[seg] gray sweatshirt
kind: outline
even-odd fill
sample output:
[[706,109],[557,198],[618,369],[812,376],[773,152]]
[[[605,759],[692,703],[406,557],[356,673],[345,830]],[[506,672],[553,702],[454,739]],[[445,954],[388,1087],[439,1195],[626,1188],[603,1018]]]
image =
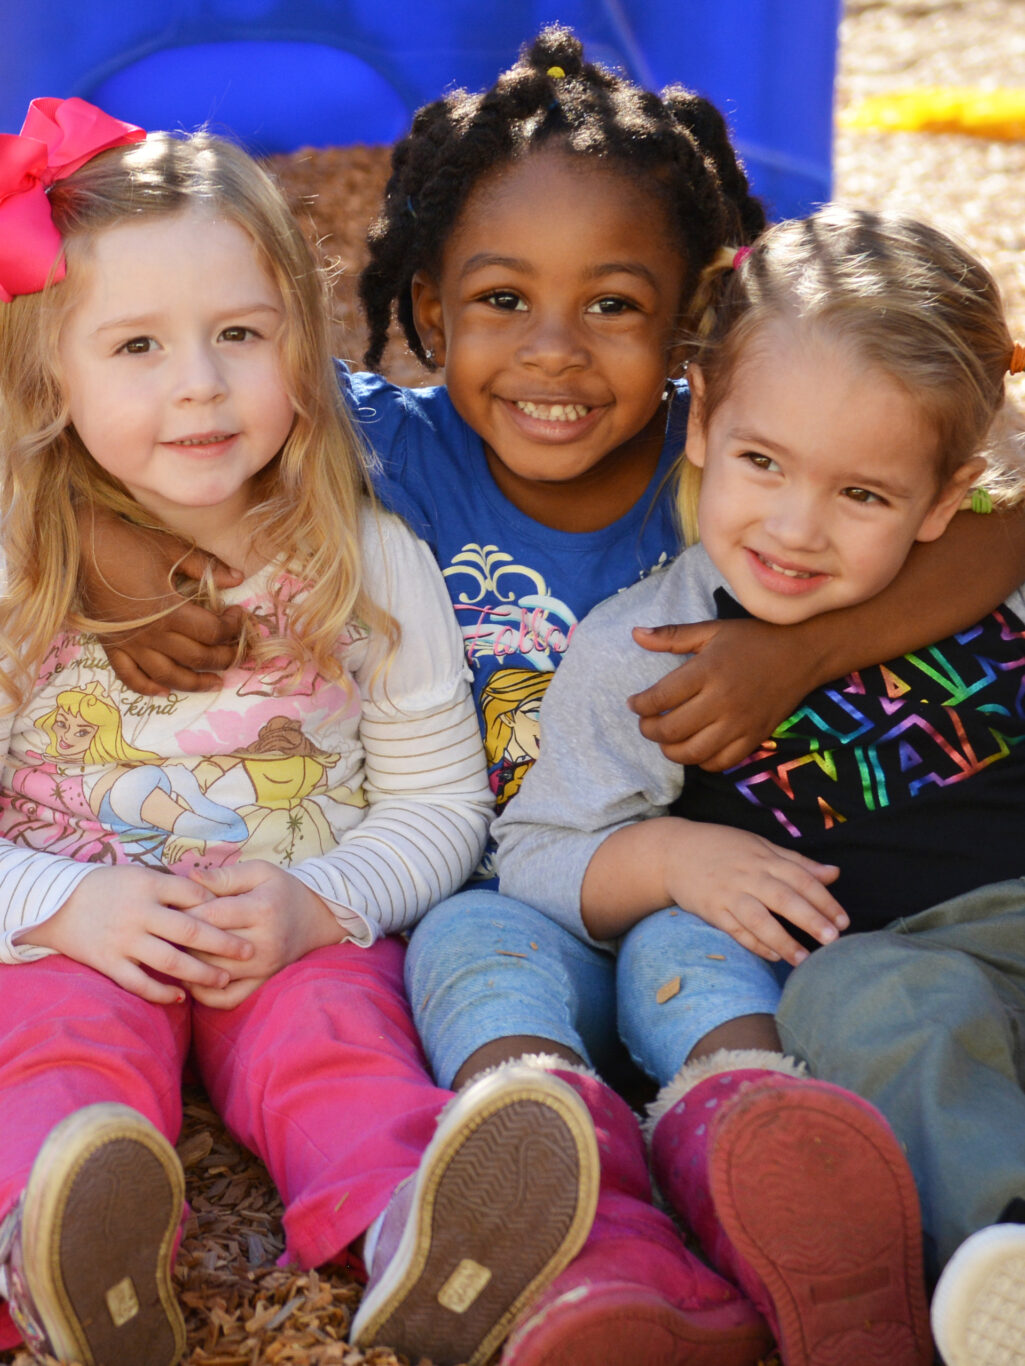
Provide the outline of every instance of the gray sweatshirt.
[[714,590],[728,585],[700,545],[688,549],[665,568],[600,604],[576,627],[572,643],[546,692],[540,716],[540,752],[521,789],[492,829],[498,844],[500,891],[543,910],[565,928],[597,948],[612,949],[615,945],[592,939],[583,926],[579,898],[584,874],[597,848],[617,829],[652,816],[664,815],[683,788],[684,769],[641,735],[637,716],[627,707],[627,697],[651,685],[682,663],[679,655],[648,652],[632,640],[632,627],[715,618]]

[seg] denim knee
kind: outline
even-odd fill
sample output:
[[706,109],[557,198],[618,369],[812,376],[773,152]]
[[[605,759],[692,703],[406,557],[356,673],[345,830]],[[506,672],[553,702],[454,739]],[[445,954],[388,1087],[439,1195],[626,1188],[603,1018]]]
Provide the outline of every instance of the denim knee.
[[466,891],[437,905],[415,928],[406,956],[406,986],[418,1031],[439,1084],[447,1088],[466,1059],[484,1045],[510,1036],[533,1036],[566,1046],[597,1068],[616,1042],[615,967],[612,955],[587,945],[533,907],[490,891]]
[[788,966],[770,964],[736,943],[728,934],[709,925],[696,916],[674,907],[648,915],[630,930],[621,942],[617,972],[618,1004],[621,1036],[636,1064],[662,1085],[674,1077],[696,1044],[713,1029],[743,1015],[774,1014],[780,997],[780,981]]

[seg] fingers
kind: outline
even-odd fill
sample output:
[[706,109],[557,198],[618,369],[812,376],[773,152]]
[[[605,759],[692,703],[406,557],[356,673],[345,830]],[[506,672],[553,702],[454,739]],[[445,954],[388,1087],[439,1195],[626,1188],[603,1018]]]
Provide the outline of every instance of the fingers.
[[719,623],[714,620],[696,623],[672,624],[650,627],[641,626],[634,628],[632,633],[635,641],[644,648],[654,652],[665,652],[677,654],[690,654],[700,650],[717,631]]
[[[239,606],[229,607],[218,613],[193,602],[185,602],[159,624],[161,635],[179,645],[183,640],[194,653],[181,661],[199,669],[223,668],[229,666],[233,660],[245,614]],[[225,662],[216,664],[206,663],[195,652],[202,645],[212,652],[210,657]],[[175,651],[168,646],[166,651],[177,656]]]
[[151,644],[140,640],[141,649],[151,649],[177,667],[190,670],[196,673],[208,673],[220,672],[232,666],[237,656],[237,636],[228,644],[207,644],[177,630],[165,630],[161,632],[158,642]]
[[[840,865],[820,863],[802,854],[796,850],[779,847],[778,854],[807,871],[817,881],[825,887],[835,881],[840,875]],[[834,920],[842,928],[847,928],[849,921],[847,915],[832,898],[828,896],[827,903],[823,908]]]
[[251,902],[245,896],[231,896],[212,900],[198,907],[190,913],[190,917],[209,926],[226,932],[234,930],[243,931],[253,928],[255,918]]
[[[682,707],[698,695],[702,685],[700,674],[685,665],[674,669],[646,689],[627,698],[627,704],[636,714],[648,720],[663,720],[663,715]],[[670,738],[679,739],[681,735],[674,735]],[[692,727],[682,733],[689,734]]]
[[[680,711],[663,716],[642,718],[638,724],[643,736],[659,746],[667,759],[674,763],[710,768],[711,762],[724,752],[720,748],[721,727],[717,724],[700,725],[684,730]],[[752,751],[749,747],[740,756],[741,760]]]
[[124,961],[117,970],[107,973],[119,986],[137,996],[154,1004],[167,1005],[179,1003],[184,1000],[184,993],[181,987],[173,982],[163,982],[149,975],[143,968],[132,962]]
[[142,671],[131,656],[123,649],[109,644],[105,646],[108,659],[116,675],[125,686],[137,693],[146,696],[166,695],[168,689],[163,685]]
[[741,763],[765,744],[766,737],[751,732],[723,740],[719,727],[711,727],[696,738],[704,752],[701,758],[676,761],[697,764],[708,772],[721,772]]
[[[210,922],[203,917],[204,906],[198,906],[193,910],[184,914],[179,911],[168,911],[165,915],[155,914],[148,927],[149,931],[172,946],[177,946],[191,954],[204,954],[242,963],[253,956],[253,944],[247,939],[230,932],[230,928]],[[171,971],[162,965],[155,965],[162,971]],[[244,922],[236,927],[244,928]]]
[[740,946],[770,962],[784,961],[796,966],[808,956],[807,950],[794,939],[758,898],[751,896],[737,897],[730,909],[718,923]]
[[224,588],[236,586],[244,580],[242,572],[231,567],[214,555],[198,548],[186,554],[176,566],[176,572],[197,582],[201,580],[209,570],[217,587]]
[[171,944],[154,937],[149,940],[139,960],[142,965],[184,984],[223,988],[231,981],[231,972],[224,967],[182,951]]
[[196,604],[183,602],[172,614],[149,626],[119,636],[105,637],[102,642],[112,666],[123,683],[142,695],[162,695],[169,691],[205,691],[222,687],[220,674],[234,664],[245,615],[241,608],[231,607],[219,615]]
[[160,872],[155,869],[137,869],[138,879],[143,895],[149,895],[159,907],[172,909],[176,911],[189,910],[211,899],[209,891],[189,878]]
[[261,986],[265,978],[234,980],[224,988],[208,988],[200,986],[191,988],[190,994],[199,1003],[210,1008],[224,1010],[233,1009]]
[[269,867],[264,860],[248,860],[239,863],[208,869],[197,868],[190,873],[190,878],[217,898],[241,896],[268,881]]
[[752,894],[739,896],[730,906],[732,913],[763,947],[795,966],[808,956],[808,951],[791,936],[780,922],[781,918],[823,945],[832,942],[849,923],[846,914],[817,878],[804,868],[795,863],[788,868],[782,864],[777,875],[768,875]]
[[170,691],[184,692],[214,690],[222,687],[223,681],[219,673],[209,672],[200,673],[181,666],[161,652],[134,642],[130,650],[124,646],[111,646],[106,649],[112,666],[125,684],[144,695],[164,695]]

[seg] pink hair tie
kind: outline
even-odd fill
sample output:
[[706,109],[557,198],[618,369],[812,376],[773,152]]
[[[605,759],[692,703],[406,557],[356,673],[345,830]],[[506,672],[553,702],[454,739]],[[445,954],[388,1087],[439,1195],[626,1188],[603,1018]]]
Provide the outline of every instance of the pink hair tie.
[[743,263],[752,252],[753,248],[748,245],[737,248],[734,254],[732,266],[733,270],[738,270]]
[[[8,302],[18,295],[40,292],[44,287],[61,249],[61,239],[54,225],[46,190],[57,180],[66,177],[104,150],[146,139],[146,130],[113,118],[87,102],[75,97],[64,100],[46,97],[32,101],[20,134],[0,134],[0,300]],[[54,279],[63,278],[64,266],[60,263],[54,273]]]

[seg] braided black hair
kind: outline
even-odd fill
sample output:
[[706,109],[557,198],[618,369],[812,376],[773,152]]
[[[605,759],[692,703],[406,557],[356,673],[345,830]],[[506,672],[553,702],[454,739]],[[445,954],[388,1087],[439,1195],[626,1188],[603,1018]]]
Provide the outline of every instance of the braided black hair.
[[751,242],[766,225],[762,205],[750,195],[747,179],[734,153],[722,115],[707,100],[677,85],[657,95],[598,65],[584,62],[582,45],[568,27],[547,26],[486,93],[456,91],[418,110],[409,133],[395,145],[383,210],[368,232],[369,261],[360,278],[359,291],[370,334],[365,364],[376,369],[386,345],[393,304],[410,349],[426,364],[425,353],[414,324],[410,284],[417,270],[437,273],[446,241],[472,190],[482,177],[528,149],[555,138],[571,153],[600,157],[643,181],[665,199],[671,226],[686,266],[685,298],[691,299],[701,274],[721,246]]

